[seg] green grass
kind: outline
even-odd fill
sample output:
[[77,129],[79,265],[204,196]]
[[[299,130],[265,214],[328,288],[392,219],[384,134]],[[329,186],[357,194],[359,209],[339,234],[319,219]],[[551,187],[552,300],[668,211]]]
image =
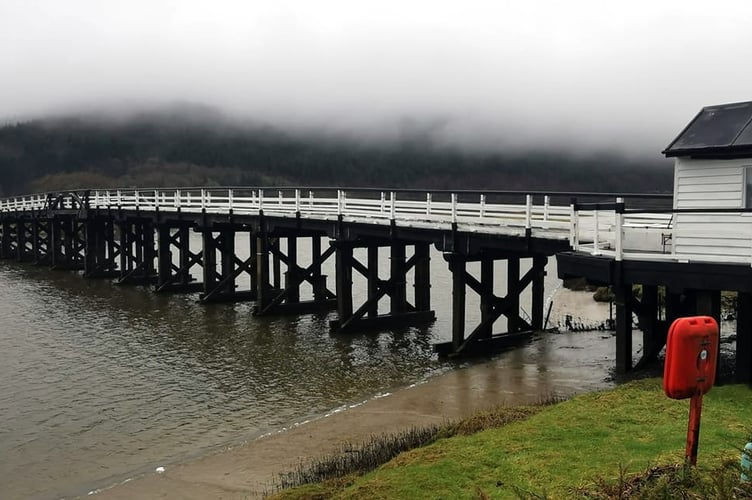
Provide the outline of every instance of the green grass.
[[[683,462],[689,401],[673,401],[663,395],[659,379],[648,379],[629,383],[609,391],[586,394],[527,415],[524,419],[469,435],[440,439],[430,445],[403,453],[370,474],[283,492],[281,498],[515,498],[526,497],[572,498],[582,496],[585,491],[604,492],[606,485],[614,485],[634,474],[643,473],[652,467]],[[736,463],[752,428],[752,390],[745,386],[733,385],[714,388],[704,399],[697,474],[716,480],[724,463]]]

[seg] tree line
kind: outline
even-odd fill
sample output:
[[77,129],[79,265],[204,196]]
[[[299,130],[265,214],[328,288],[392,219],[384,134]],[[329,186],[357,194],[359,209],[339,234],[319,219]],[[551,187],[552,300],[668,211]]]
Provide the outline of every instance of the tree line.
[[151,114],[122,120],[73,117],[29,121],[0,127],[0,195],[6,196],[23,193],[72,188],[222,185],[289,185],[457,189],[515,189],[611,192],[671,192],[673,175],[670,162],[643,162],[605,153],[584,156],[555,151],[471,152],[434,144],[422,139],[406,139],[397,143],[363,143],[291,133],[261,125],[235,125],[212,118],[165,116]]

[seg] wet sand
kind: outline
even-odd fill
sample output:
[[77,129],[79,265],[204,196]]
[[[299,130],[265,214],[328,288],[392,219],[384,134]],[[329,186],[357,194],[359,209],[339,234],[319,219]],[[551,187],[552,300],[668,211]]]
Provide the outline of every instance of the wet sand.
[[[501,357],[485,363],[461,367],[422,383],[310,422],[254,440],[243,445],[211,454],[190,463],[168,466],[163,474],[152,473],[99,492],[95,497],[106,499],[160,498],[169,499],[234,499],[257,498],[270,491],[279,474],[293,469],[298,463],[337,451],[344,442],[359,443],[374,435],[397,432],[415,426],[434,424],[467,416],[477,411],[501,404],[511,405],[537,402],[553,393],[565,395],[607,387],[611,384],[605,376],[613,359],[613,342],[607,335],[582,334],[554,334],[555,341],[541,341],[530,346],[506,353]],[[578,316],[603,316],[603,305],[591,306],[592,295],[559,290],[556,294],[552,318],[567,311],[577,311]],[[583,352],[592,349],[598,351],[593,355]],[[586,338],[570,335],[591,335]]]

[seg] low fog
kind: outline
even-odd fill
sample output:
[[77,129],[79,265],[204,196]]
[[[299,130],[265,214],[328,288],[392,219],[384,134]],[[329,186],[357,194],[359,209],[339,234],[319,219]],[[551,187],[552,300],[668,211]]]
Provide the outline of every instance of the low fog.
[[4,0],[0,5],[0,121],[6,123],[54,114],[103,110],[116,114],[183,101],[213,107],[235,120],[251,120],[293,130],[314,131],[361,140],[393,140],[419,129],[431,141],[470,149],[563,148],[581,152],[615,149],[628,156],[655,158],[703,105],[752,100],[750,22],[752,5],[745,1],[707,2],[498,1],[434,2],[374,1],[246,1],[132,0],[128,2],[104,2],[97,0]]

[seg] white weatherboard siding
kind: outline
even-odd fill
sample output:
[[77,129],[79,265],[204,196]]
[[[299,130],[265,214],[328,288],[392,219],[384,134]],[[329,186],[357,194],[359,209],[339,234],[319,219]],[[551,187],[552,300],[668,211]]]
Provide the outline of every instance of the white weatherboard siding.
[[[740,209],[744,208],[745,192],[745,167],[752,167],[752,159],[712,160],[701,160],[686,158],[676,158],[675,170],[674,209],[690,209],[717,208]],[[702,254],[720,256],[719,261],[728,258],[735,260],[752,260],[752,214],[734,213],[723,214],[719,213],[686,213],[675,215],[673,234],[673,247],[677,257]]]

